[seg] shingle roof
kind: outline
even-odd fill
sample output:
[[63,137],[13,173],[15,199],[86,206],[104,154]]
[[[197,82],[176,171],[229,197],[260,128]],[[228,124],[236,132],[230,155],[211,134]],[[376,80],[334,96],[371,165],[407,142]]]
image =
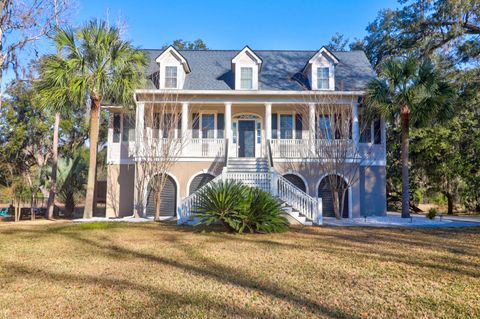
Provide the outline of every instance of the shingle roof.
[[[306,90],[310,88],[308,80],[301,72],[304,66],[317,51],[258,50],[254,51],[263,61],[259,78],[259,90]],[[240,51],[236,50],[178,50],[187,61],[192,71],[186,77],[184,89],[195,90],[234,90],[233,75],[231,69],[231,60]],[[355,91],[364,90],[368,81],[377,76],[363,51],[331,52],[340,60],[335,69],[335,89],[341,91]],[[146,87],[150,89],[158,88],[158,64],[154,61],[164,50],[144,50],[149,60],[147,71],[149,80]]]

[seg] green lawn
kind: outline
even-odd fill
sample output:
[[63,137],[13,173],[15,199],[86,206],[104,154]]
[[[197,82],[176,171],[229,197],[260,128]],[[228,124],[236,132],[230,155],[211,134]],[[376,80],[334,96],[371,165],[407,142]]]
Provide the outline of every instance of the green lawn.
[[387,229],[365,228],[294,228],[288,233],[267,235],[234,235],[211,229],[206,231],[168,224],[148,223],[136,224],[114,223],[99,223],[75,225],[65,223],[23,222],[19,225],[0,223],[0,317],[5,318],[138,318],[166,317],[189,318],[236,317],[297,318],[480,318],[480,228],[460,229]]

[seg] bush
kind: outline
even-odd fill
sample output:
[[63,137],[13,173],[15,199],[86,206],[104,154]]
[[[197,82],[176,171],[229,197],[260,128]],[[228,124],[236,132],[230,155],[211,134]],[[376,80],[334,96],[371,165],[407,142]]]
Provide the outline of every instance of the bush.
[[196,216],[201,219],[200,224],[204,224],[209,225],[216,222],[220,222],[227,230],[237,232],[277,232],[284,231],[288,228],[286,219],[280,215],[282,211],[279,201],[270,194],[256,188],[252,188],[235,181],[221,181],[204,187],[199,195],[199,202],[196,206]]
[[438,213],[436,209],[434,208],[430,208],[427,213],[426,216],[426,217],[430,219],[434,219],[437,215]]

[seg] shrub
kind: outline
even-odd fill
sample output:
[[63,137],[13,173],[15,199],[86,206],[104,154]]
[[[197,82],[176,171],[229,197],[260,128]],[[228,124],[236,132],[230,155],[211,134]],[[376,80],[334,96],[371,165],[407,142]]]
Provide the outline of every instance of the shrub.
[[244,205],[245,209],[241,215],[241,223],[239,232],[249,231],[250,232],[282,232],[288,230],[288,222],[281,214],[283,213],[279,200],[267,192],[265,192],[258,188],[250,188],[245,199],[247,205]]
[[282,210],[279,201],[270,194],[262,191],[256,188],[251,188],[239,182],[233,181],[221,181],[204,187],[199,194],[199,201],[196,207],[196,216],[201,219],[200,224],[204,224],[209,225],[216,222],[220,222],[227,230],[237,232],[277,232],[287,230],[287,220],[281,216]]
[[434,208],[430,208],[427,213],[426,216],[426,217],[430,219],[434,219],[437,215],[438,213],[436,209]]

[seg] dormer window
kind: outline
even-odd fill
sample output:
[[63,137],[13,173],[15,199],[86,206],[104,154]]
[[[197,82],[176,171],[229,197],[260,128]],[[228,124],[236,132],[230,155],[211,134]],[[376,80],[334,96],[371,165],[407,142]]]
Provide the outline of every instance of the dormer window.
[[330,88],[329,84],[330,80],[329,67],[318,67],[317,70],[317,88],[320,90],[327,90]]
[[251,67],[241,67],[241,89],[251,90],[253,87],[253,68]]
[[312,56],[305,66],[302,71],[309,81],[311,86],[311,90],[335,90],[335,71],[336,65],[340,62],[336,56],[326,48],[324,46]]
[[237,90],[259,90],[259,77],[262,61],[247,45],[246,47],[239,52],[231,61],[232,65],[232,71],[234,82],[234,88]]
[[187,61],[174,47],[170,46],[165,50],[154,60],[158,63],[159,67],[158,88],[163,89],[183,89],[187,75],[191,72],[190,68]]
[[166,66],[165,69],[165,88],[177,88],[177,67],[175,66]]

